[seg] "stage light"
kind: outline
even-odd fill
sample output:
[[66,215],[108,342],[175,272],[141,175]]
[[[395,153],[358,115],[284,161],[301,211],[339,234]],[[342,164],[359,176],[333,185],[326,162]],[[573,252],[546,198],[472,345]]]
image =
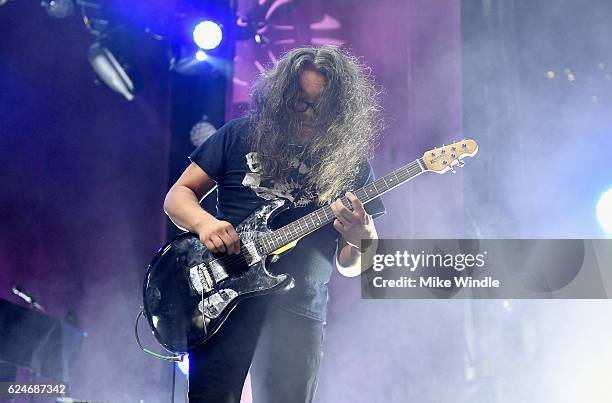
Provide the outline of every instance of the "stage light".
[[196,60],[201,61],[205,61],[208,57],[206,53],[202,50],[201,49],[197,51],[195,55]]
[[196,25],[193,31],[193,39],[197,46],[202,49],[206,50],[210,50],[214,49],[219,46],[223,38],[223,33],[221,27],[216,23],[212,21],[207,20],[201,22]]
[[74,4],[72,0],[43,0],[41,3],[42,6],[46,11],[49,16],[56,18],[65,18],[71,15],[74,11]]
[[195,124],[192,128],[190,132],[190,140],[192,144],[196,147],[203,143],[216,132],[217,128],[208,121],[208,118],[205,114],[200,121]]
[[109,49],[103,46],[99,43],[95,43],[89,48],[88,57],[89,61],[98,77],[112,89],[121,94],[129,101],[134,100],[134,84],[124,69],[116,59]]
[[184,375],[188,375],[189,373],[189,355],[185,355],[182,360],[178,364],[178,366],[180,370]]
[[596,212],[599,223],[605,231],[612,233],[612,188],[602,194],[602,196],[600,197],[596,207]]

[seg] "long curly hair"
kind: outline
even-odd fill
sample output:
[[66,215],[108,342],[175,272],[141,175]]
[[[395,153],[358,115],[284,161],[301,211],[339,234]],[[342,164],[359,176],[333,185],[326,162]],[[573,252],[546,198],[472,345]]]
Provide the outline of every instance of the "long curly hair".
[[310,162],[311,170],[306,174],[304,186],[318,194],[318,204],[328,203],[353,187],[363,161],[370,158],[382,127],[381,108],[379,102],[380,92],[371,79],[370,69],[348,51],[331,46],[297,48],[289,51],[272,67],[259,76],[252,89],[252,103],[249,114],[252,124],[250,139],[251,148],[259,154],[263,177],[274,180],[286,179],[290,160],[296,157],[296,148],[291,145],[302,143],[299,137],[302,122],[293,107],[300,96],[299,72],[309,69],[322,74],[326,81],[321,97],[315,106],[314,131],[309,141],[303,145],[299,157]]

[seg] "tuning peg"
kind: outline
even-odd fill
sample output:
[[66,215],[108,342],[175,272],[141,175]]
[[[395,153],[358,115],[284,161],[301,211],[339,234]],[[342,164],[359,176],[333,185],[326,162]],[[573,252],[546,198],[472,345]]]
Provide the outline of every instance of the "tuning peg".
[[451,166],[449,167],[451,172],[451,173],[455,174],[456,173],[455,169]]
[[460,167],[463,167],[465,163],[464,160],[459,159],[458,162],[458,164],[456,164]]

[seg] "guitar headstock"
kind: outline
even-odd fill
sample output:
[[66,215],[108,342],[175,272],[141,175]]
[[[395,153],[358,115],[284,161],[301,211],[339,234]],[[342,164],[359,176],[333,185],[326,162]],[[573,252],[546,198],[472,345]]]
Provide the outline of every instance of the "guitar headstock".
[[463,158],[468,157],[472,157],[478,152],[478,145],[474,140],[464,139],[464,140],[428,151],[423,155],[422,159],[428,170],[442,174],[449,170],[450,170],[454,173],[453,165],[457,165],[461,168],[464,164]]

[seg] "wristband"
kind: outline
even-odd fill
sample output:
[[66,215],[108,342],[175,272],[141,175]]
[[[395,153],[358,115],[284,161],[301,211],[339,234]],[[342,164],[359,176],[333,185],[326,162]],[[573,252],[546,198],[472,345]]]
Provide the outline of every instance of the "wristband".
[[348,241],[346,241],[347,244],[356,249],[361,253],[364,253],[364,251],[370,248],[373,243],[373,240],[371,239],[365,239],[361,241],[363,243],[367,241],[367,243],[368,243],[364,249],[363,249],[359,246],[352,243]]

